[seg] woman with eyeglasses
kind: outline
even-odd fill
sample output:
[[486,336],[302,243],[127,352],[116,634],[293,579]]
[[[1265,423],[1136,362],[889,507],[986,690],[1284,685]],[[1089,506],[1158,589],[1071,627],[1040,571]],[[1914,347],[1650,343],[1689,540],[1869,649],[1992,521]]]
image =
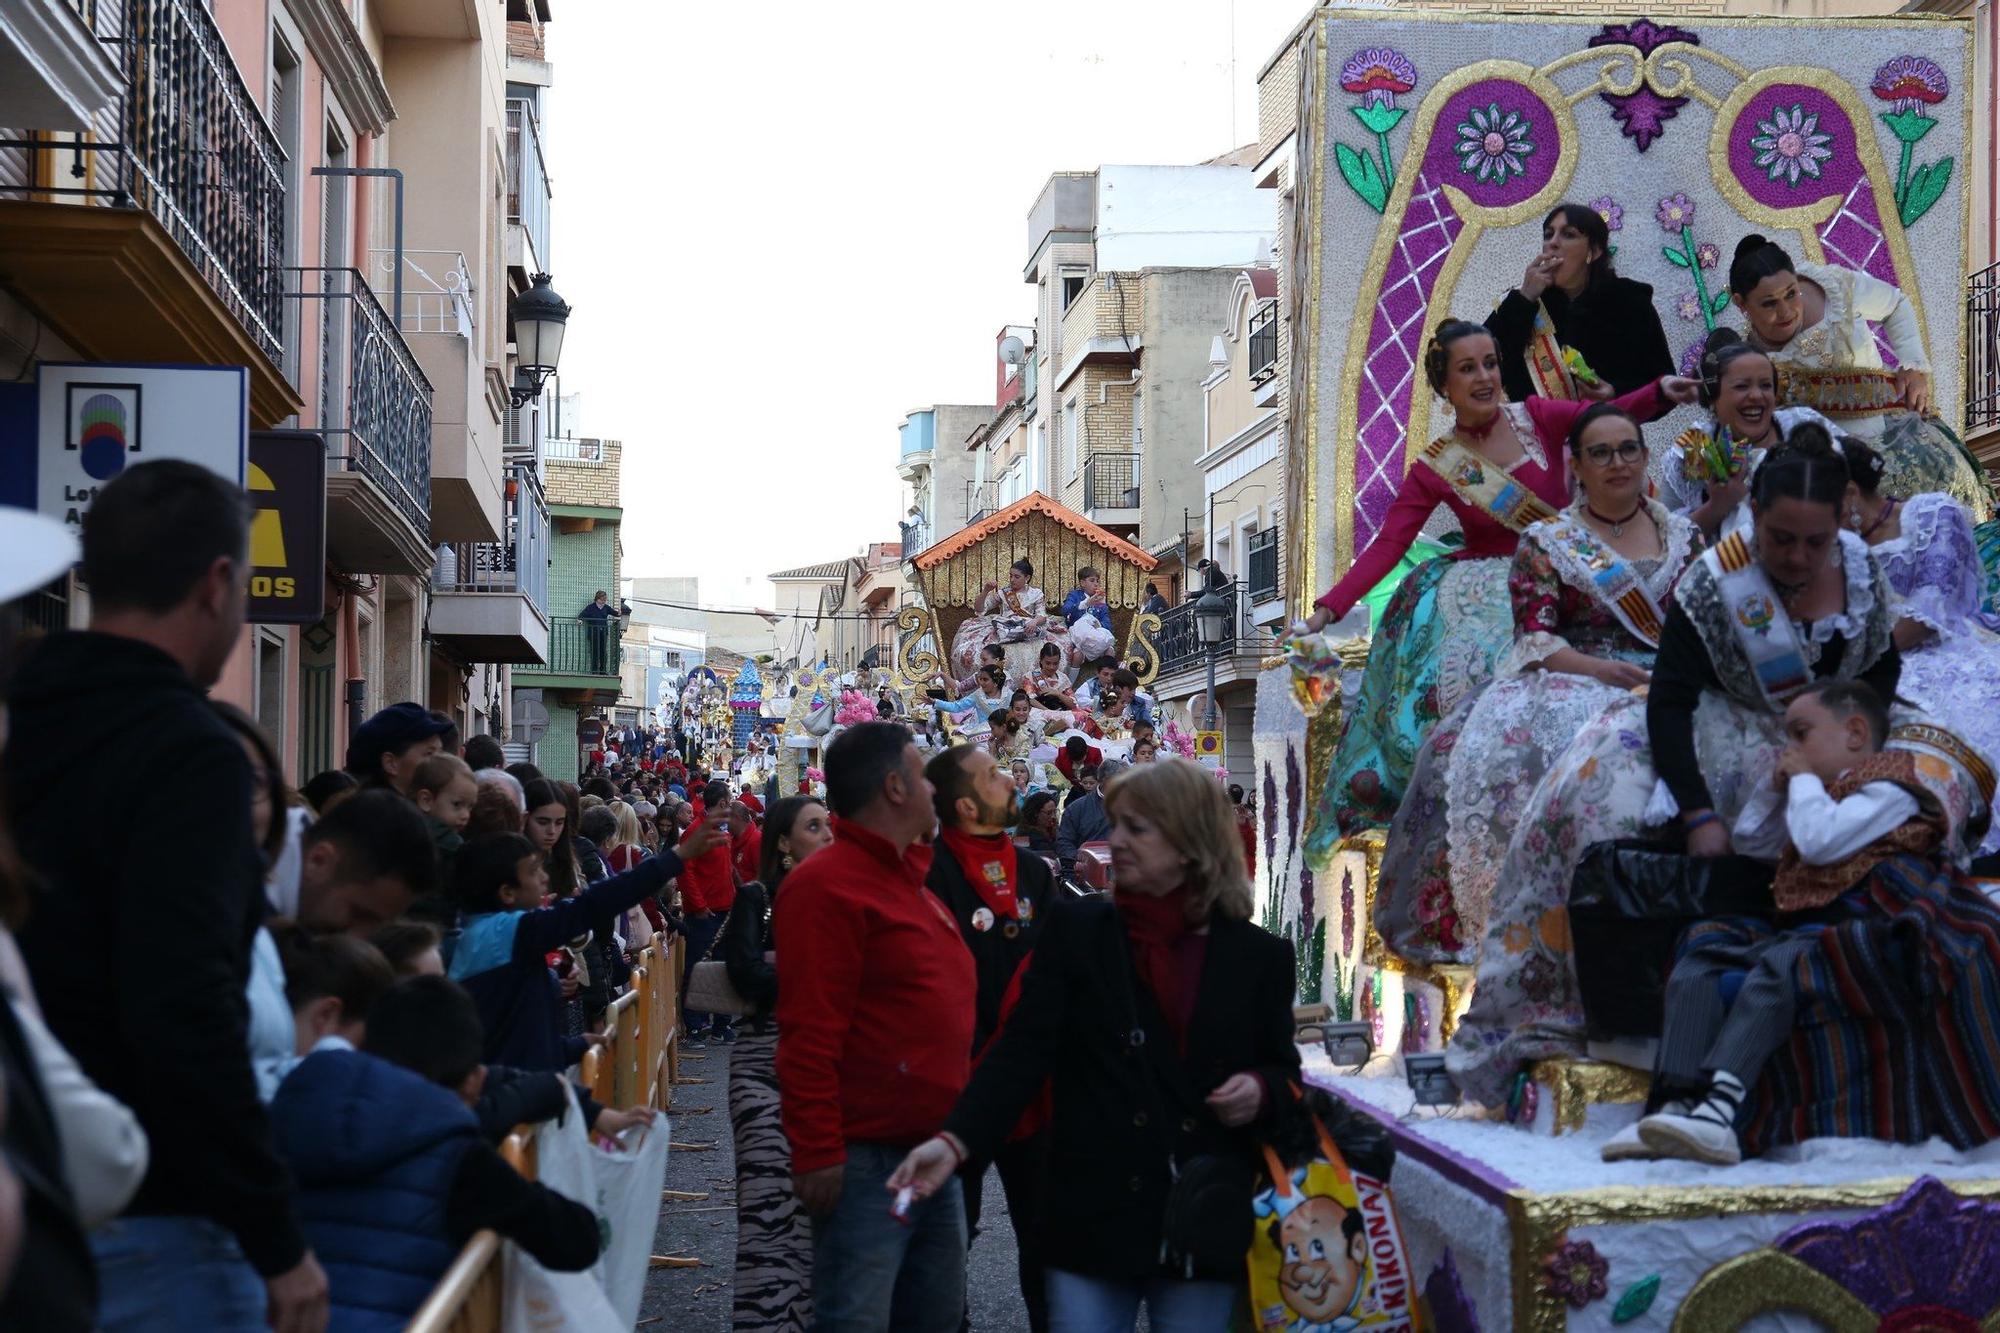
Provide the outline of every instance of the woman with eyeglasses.
[[1423,963],[1469,965],[1476,962],[1502,859],[1538,783],[1573,738],[1617,700],[1648,683],[1666,607],[1679,576],[1703,546],[1694,523],[1646,497],[1649,451],[1639,424],[1622,407],[1602,402],[1579,415],[1565,442],[1579,497],[1555,517],[1524,532],[1507,579],[1515,632],[1490,684],[1478,688],[1431,730],[1416,757],[1410,790],[1390,830],[1378,884],[1376,923],[1385,940],[1404,958]]

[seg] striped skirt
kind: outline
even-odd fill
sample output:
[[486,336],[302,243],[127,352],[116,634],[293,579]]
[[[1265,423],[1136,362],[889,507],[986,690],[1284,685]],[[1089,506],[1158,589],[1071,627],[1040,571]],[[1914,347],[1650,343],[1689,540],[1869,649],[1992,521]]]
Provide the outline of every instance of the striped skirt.
[[[1902,856],[1881,864],[1865,884],[1866,914],[1824,927],[1791,969],[1799,1000],[1792,1036],[1770,1061],[1755,1089],[1741,1136],[1746,1153],[1817,1137],[1865,1137],[1914,1144],[1936,1136],[1963,1150],[2000,1136],[2000,962],[2000,911],[1970,882],[1919,857]],[[1705,932],[1720,937],[1772,928],[1740,922],[1705,923],[1690,930],[1682,952],[1700,950]]]
[[758,1030],[744,1032],[730,1052],[729,1110],[733,1128],[737,1182],[737,1222],[732,1329],[799,1333],[811,1324],[810,1279],[813,1253],[810,1223],[793,1190],[790,1149],[780,1124],[780,1099],[775,1070],[776,1024],[767,1020]]

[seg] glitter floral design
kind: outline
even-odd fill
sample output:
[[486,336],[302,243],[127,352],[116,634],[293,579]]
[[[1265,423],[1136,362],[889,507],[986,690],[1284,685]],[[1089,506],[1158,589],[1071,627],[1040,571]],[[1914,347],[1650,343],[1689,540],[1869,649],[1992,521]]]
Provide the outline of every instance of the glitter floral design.
[[1947,99],[1951,84],[1940,66],[1926,58],[1903,54],[1888,61],[1877,70],[1870,88],[1875,97],[1891,103],[1891,110],[1880,117],[1902,144],[1895,195],[1901,220],[1906,228],[1924,215],[1939,198],[1950,181],[1954,160],[1948,156],[1918,167],[1914,163],[1914,147],[1938,122],[1925,111]]
[[1678,244],[1663,247],[1662,253],[1669,263],[1690,273],[1695,283],[1692,308],[1685,295],[1676,307],[1682,318],[1692,320],[1699,318],[1710,331],[1715,327],[1715,318],[1728,304],[1727,290],[1710,293],[1703,271],[1719,262],[1719,252],[1713,244],[1695,242],[1693,231],[1697,209],[1684,193],[1677,192],[1657,201],[1655,217],[1663,231],[1678,238]]
[[1342,955],[1350,955],[1354,952],[1356,921],[1355,915],[1356,903],[1352,869],[1343,867],[1340,890],[1340,907],[1342,927]]
[[1572,1309],[1581,1310],[1607,1294],[1609,1263],[1588,1240],[1573,1240],[1565,1243],[1545,1258],[1543,1264],[1543,1287],[1548,1293],[1565,1301]]
[[1396,175],[1388,136],[1408,112],[1395,104],[1398,96],[1413,91],[1419,78],[1412,62],[1400,52],[1381,46],[1356,51],[1343,65],[1340,78],[1342,90],[1361,98],[1357,105],[1348,108],[1375,139],[1376,152],[1373,157],[1344,143],[1334,144],[1335,160],[1346,182],[1378,214],[1383,212]]
[[1705,352],[1705,338],[1697,338],[1688,345],[1681,356],[1678,367],[1679,373],[1686,378],[1699,378],[1702,358]]
[[1483,183],[1502,184],[1512,175],[1526,174],[1525,158],[1535,153],[1535,145],[1529,137],[1530,123],[1520,111],[1511,109],[1503,113],[1497,103],[1490,103],[1486,108],[1472,108],[1466,121],[1457,126],[1458,140],[1453,150],[1460,160],[1460,169]]
[[[1650,81],[1640,80],[1633,92],[1624,94],[1600,93],[1625,136],[1633,140],[1639,152],[1644,153],[1664,131],[1666,125],[1689,100],[1684,96],[1666,97],[1655,91]],[[1659,25],[1647,18],[1633,23],[1607,25],[1587,42],[1589,47],[1624,46],[1636,48],[1641,60],[1657,48],[1670,43],[1701,44],[1698,35],[1675,27]]]
[[1608,231],[1615,232],[1622,230],[1624,209],[1608,195],[1591,201],[1589,206],[1602,218]]
[[1770,119],[1757,121],[1758,135],[1751,139],[1751,146],[1760,152],[1754,164],[1767,169],[1767,178],[1773,181],[1784,178],[1789,187],[1797,187],[1802,176],[1820,179],[1822,163],[1833,158],[1832,135],[1818,130],[1819,118],[1817,112],[1807,112],[1801,103],[1774,109]]
[[1680,318],[1687,321],[1699,321],[1702,317],[1703,305],[1699,294],[1691,290],[1681,294],[1676,303],[1675,309]]

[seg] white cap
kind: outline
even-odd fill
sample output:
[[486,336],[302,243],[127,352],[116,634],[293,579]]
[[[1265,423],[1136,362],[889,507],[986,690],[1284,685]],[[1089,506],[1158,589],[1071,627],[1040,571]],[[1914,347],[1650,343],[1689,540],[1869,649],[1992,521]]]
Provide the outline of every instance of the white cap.
[[0,505],[0,601],[12,600],[49,583],[80,560],[79,540],[64,523],[28,509]]

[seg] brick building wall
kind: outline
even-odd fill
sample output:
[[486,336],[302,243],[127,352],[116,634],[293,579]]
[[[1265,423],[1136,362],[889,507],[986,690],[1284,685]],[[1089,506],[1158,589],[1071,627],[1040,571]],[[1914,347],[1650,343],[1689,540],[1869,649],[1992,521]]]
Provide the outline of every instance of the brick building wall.
[[[618,440],[578,441],[579,446],[602,445],[603,461],[560,457],[553,454],[544,458],[543,468],[546,496],[551,505],[581,505],[611,508],[621,507],[620,478],[623,444]],[[564,442],[552,442],[553,447],[561,447]]]

